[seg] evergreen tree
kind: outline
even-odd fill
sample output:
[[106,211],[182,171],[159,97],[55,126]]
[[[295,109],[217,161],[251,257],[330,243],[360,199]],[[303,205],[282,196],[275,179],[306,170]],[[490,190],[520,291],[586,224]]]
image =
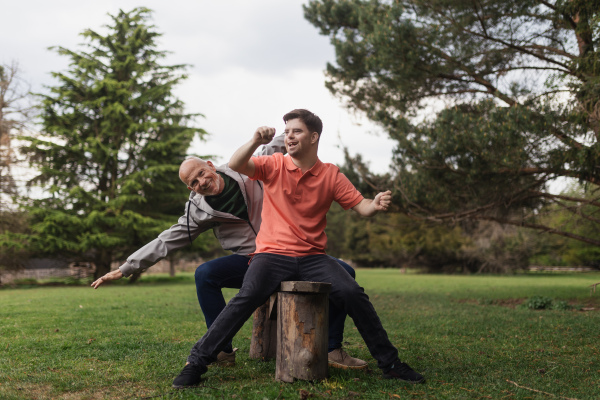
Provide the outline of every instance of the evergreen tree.
[[96,265],[95,279],[110,271],[112,261],[121,260],[173,223],[184,211],[182,206],[189,193],[178,177],[178,169],[195,134],[203,135],[204,131],[190,125],[196,115],[184,113],[184,104],[173,95],[173,88],[186,77],[183,72],[185,65],[164,66],[160,62],[167,53],[156,49],[160,35],[149,22],[151,11],[143,7],[127,12],[121,11],[113,17],[105,35],[88,29],[81,34],[85,39],[84,50],[74,51],[60,47],[54,49],[71,60],[67,72],[52,73],[59,83],[49,88],[49,94],[42,95],[42,117],[43,136],[24,138],[29,142],[23,149],[29,160],[41,172],[29,183],[41,187],[46,197],[28,202],[33,234],[27,237],[29,244],[38,254],[63,256],[75,261],[90,261]]
[[[381,125],[398,144],[394,152],[394,175],[387,184],[395,189],[395,202],[409,216],[435,221],[485,220],[527,227],[568,237],[600,246],[600,235],[547,224],[539,218],[539,208],[564,201],[549,191],[549,184],[557,178],[571,178],[585,184],[600,185],[600,52],[600,0],[487,0],[475,1],[449,0],[314,0],[304,7],[306,18],[331,39],[336,51],[336,65],[327,65],[327,87],[355,110],[363,112],[373,121]],[[587,206],[586,214],[597,219],[600,201],[597,197],[580,200],[579,204]],[[580,218],[580,209],[569,206],[573,218]],[[438,109],[437,113],[424,114],[426,109]]]

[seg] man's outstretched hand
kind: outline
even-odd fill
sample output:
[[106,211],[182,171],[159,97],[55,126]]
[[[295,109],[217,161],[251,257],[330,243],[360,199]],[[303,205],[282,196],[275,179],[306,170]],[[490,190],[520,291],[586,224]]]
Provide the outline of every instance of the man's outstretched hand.
[[389,190],[385,192],[381,192],[376,195],[373,201],[374,208],[378,211],[387,211],[389,206],[390,206],[392,198],[391,193],[393,193]]
[[352,209],[357,212],[361,215],[366,217],[370,217],[374,215],[380,211],[387,211],[392,201],[392,192],[388,190],[388,191],[378,193],[374,199],[366,199],[364,198],[355,206]]
[[96,290],[99,286],[108,281],[121,279],[123,276],[122,272],[118,269],[104,275],[92,283],[91,286]]

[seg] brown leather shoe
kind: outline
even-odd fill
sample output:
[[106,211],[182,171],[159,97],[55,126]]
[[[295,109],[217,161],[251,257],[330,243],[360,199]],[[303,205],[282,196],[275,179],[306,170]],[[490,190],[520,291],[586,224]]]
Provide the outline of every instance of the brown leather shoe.
[[354,358],[347,354],[342,348],[338,348],[328,353],[328,362],[329,366],[336,368],[347,369],[365,369],[368,365],[366,361],[356,358]]
[[231,353],[221,352],[217,355],[217,360],[211,364],[209,365],[214,366],[235,366],[235,354],[238,349],[239,348],[234,348],[232,352]]

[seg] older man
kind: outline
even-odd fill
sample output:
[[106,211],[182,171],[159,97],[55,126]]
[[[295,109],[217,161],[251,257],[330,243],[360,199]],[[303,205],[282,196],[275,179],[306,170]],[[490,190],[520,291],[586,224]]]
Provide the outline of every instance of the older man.
[[[211,229],[224,249],[232,251],[234,254],[212,260],[200,265],[195,272],[195,279],[198,300],[208,329],[226,305],[221,288],[240,288],[247,270],[251,254],[255,252],[255,241],[261,226],[261,216],[263,201],[263,187],[260,182],[251,180],[246,176],[232,170],[226,165],[216,167],[211,161],[205,161],[196,157],[187,158],[181,165],[179,173],[181,179],[191,192],[183,215],[175,225],[163,232],[155,239],[128,257],[127,261],[116,270],[105,275],[92,283],[92,287],[97,288],[106,281],[118,279],[138,271],[144,271],[172,252],[189,244],[204,231]],[[330,309],[329,334],[329,365],[340,368],[362,369],[368,365],[365,361],[349,356],[342,348],[343,331],[346,313],[332,305]],[[230,339],[217,356],[216,364],[231,365],[235,363],[235,350]],[[285,152],[284,139],[281,135],[263,148],[257,155],[268,155]],[[340,265],[354,278],[354,270],[347,264],[339,260],[333,259]]]

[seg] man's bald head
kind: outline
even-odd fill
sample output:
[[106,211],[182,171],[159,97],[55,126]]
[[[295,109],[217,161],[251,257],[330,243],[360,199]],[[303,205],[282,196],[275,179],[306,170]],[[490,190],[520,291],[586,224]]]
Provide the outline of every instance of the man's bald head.
[[184,183],[188,186],[188,182],[183,178],[189,173],[190,168],[192,168],[195,166],[203,165],[208,164],[204,160],[198,157],[192,156],[188,156],[181,164],[179,170],[179,176],[183,183]]
[[205,161],[197,157],[189,157],[180,164],[179,176],[183,183],[191,190],[204,196],[212,196],[220,194],[224,187],[224,181],[222,177],[216,173],[216,168],[211,161]]

